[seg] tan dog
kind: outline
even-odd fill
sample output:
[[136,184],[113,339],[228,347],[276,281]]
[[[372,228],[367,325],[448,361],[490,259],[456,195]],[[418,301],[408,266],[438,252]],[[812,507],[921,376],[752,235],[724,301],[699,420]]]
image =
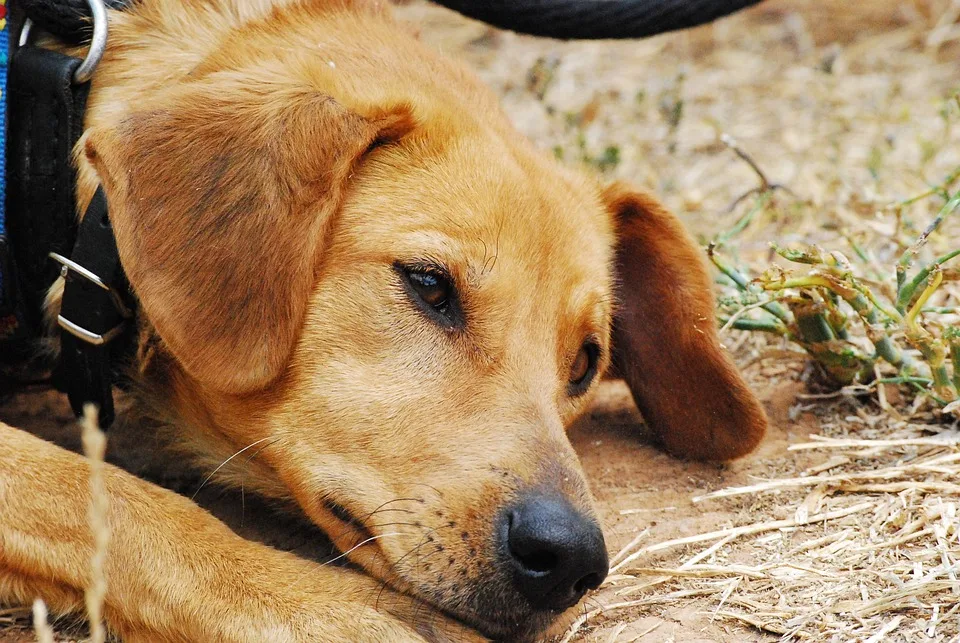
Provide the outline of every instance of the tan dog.
[[[203,472],[223,465],[217,477],[295,507],[323,530],[354,565],[352,569],[322,566],[240,538],[189,500],[109,467],[107,481],[112,537],[107,564],[107,624],[128,641],[397,640],[471,636],[461,623],[488,636],[518,640],[537,635],[606,575],[607,560],[587,486],[564,429],[589,405],[590,391],[612,360],[626,378],[642,411],[669,451],[694,458],[725,460],[749,453],[764,434],[766,417],[716,340],[710,282],[698,249],[654,198],[620,185],[602,189],[595,179],[559,167],[512,130],[493,97],[467,70],[420,45],[375,2],[144,0],[127,13],[112,14],[109,49],[94,78],[79,162],[81,205],[103,184],[124,268],[139,301],[141,329],[132,416],[162,427]],[[80,608],[92,545],[86,522],[88,466],[82,458],[6,425],[0,425],[0,601],[30,601],[38,595],[62,613]],[[231,458],[255,445],[256,457]]]

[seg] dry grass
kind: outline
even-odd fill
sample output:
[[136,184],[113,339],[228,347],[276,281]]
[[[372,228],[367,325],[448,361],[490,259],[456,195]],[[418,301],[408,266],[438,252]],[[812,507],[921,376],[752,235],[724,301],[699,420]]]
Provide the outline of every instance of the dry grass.
[[[930,439],[931,426],[904,423],[878,439],[819,439],[793,448],[824,450],[832,467],[810,475],[758,482],[754,485],[722,490],[694,498],[699,503],[736,495],[752,496],[758,511],[787,508],[790,518],[748,524],[635,549],[614,567],[616,574],[609,581],[623,600],[594,610],[583,621],[616,611],[694,597],[710,599],[712,619],[737,621],[788,640],[841,641],[920,640],[955,641],[960,634],[960,530],[957,525],[960,511],[960,433],[946,431]],[[694,544],[708,545],[668,566],[657,566],[654,554]],[[772,499],[757,498],[758,494],[772,494]]]
[[32,609],[33,627],[38,643],[53,643],[55,639],[53,630],[48,622],[48,612],[45,604],[42,599],[38,598],[34,601]]
[[84,452],[90,464],[89,486],[91,498],[88,510],[88,521],[93,540],[93,551],[90,562],[90,571],[88,583],[85,589],[85,601],[86,615],[90,630],[90,643],[104,643],[107,636],[103,621],[103,610],[107,588],[105,565],[110,536],[110,529],[108,521],[109,500],[104,481],[104,460],[106,452],[106,436],[98,425],[98,415],[96,407],[86,403],[81,421],[81,436]]
[[[84,639],[87,643],[104,643],[107,639],[107,632],[103,620],[103,615],[107,586],[105,565],[110,536],[110,528],[108,520],[109,500],[104,481],[104,466],[107,442],[106,434],[98,427],[96,406],[89,404],[84,407],[84,415],[78,422],[84,454],[90,466],[89,487],[91,495],[87,513],[88,522],[93,542],[87,586],[85,590],[85,628],[90,636]],[[0,608],[0,636],[3,626],[21,626],[30,617],[34,634],[38,643],[53,643],[57,640],[64,640],[50,623],[48,608],[42,599],[37,597],[31,607]],[[67,616],[66,622],[56,623],[57,630],[75,630],[80,628],[70,626],[79,624],[79,617]]]

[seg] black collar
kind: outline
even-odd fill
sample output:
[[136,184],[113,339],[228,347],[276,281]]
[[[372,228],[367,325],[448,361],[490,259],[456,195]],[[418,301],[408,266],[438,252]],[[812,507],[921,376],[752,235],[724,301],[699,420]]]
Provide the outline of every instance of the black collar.
[[69,258],[54,253],[50,256],[60,264],[60,274],[65,281],[58,322],[61,329],[60,356],[54,379],[59,388],[66,391],[72,408],[78,416],[83,413],[85,404],[93,404],[98,407],[100,425],[105,428],[112,424],[114,417],[112,387],[122,376],[121,365],[128,361],[136,336],[133,320],[135,304],[120,261],[115,239],[109,218],[106,198],[102,188],[98,188],[79,226],[75,244]]
[[76,175],[72,153],[82,131],[89,84],[73,82],[81,60],[35,46],[23,46],[11,58],[8,77],[8,144],[6,152],[7,222],[11,252],[4,275],[4,302],[12,313],[5,318],[14,320],[13,328],[0,335],[4,356],[37,351],[37,341],[43,334],[43,309],[47,292],[58,277],[66,278],[60,312],[61,350],[53,375],[54,386],[67,393],[73,409],[79,416],[88,402],[98,406],[101,427],[110,426],[114,416],[112,386],[121,378],[122,364],[129,360],[136,334],[133,321],[134,301],[121,266],[103,192],[99,188],[78,225],[75,197]]

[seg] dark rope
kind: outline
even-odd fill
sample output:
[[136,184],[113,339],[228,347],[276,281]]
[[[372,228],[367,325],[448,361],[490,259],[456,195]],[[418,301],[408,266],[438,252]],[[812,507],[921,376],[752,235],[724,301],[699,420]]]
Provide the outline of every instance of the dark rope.
[[563,39],[636,39],[696,26],[707,23],[755,4],[761,0],[433,0],[438,4],[451,8],[467,16],[498,27],[526,34]]
[[[618,39],[643,38],[670,31],[688,28],[707,23],[756,3],[761,0],[434,0],[439,4],[455,10],[467,16],[501,28],[534,35],[564,39]],[[71,43],[78,43],[90,37],[89,10],[86,0],[19,0],[20,9],[41,29]],[[123,9],[134,0],[104,0],[109,9]]]

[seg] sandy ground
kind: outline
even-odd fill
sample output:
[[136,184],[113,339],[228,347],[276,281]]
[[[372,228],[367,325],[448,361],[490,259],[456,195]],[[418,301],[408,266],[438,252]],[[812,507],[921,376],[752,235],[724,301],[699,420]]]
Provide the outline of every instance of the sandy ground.
[[[733,224],[725,206],[757,182],[751,171],[718,142],[720,133],[733,134],[775,181],[785,182],[811,205],[802,220],[790,215],[770,217],[738,247],[751,260],[765,256],[768,241],[831,238],[821,225],[854,210],[857,203],[879,204],[914,194],[960,165],[956,128],[950,128],[950,96],[960,85],[957,37],[947,2],[871,0],[858,3],[797,1],[768,2],[766,8],[695,31],[633,43],[557,43],[497,32],[418,2],[400,8],[403,16],[421,25],[424,39],[471,64],[503,97],[503,103],[520,130],[567,161],[591,164],[609,176],[653,188],[702,238],[709,238]],[[621,382],[604,382],[593,410],[570,432],[598,501],[612,556],[632,543],[651,544],[758,521],[790,518],[802,496],[743,496],[693,503],[694,496],[736,485],[819,470],[830,454],[786,451],[790,444],[807,441],[811,434],[855,435],[860,425],[881,415],[870,399],[807,399],[803,356],[785,344],[730,331],[723,335],[771,413],[771,432],[755,456],[723,467],[675,460],[650,446],[644,425]],[[586,602],[585,612],[597,611],[575,635],[576,640],[664,642],[776,640],[778,636],[719,613],[728,596],[751,614],[763,611],[733,583],[727,593],[661,580],[645,590],[643,569],[626,568]],[[46,433],[49,428],[69,443],[72,430],[66,403],[53,393],[37,391],[0,405],[0,420]],[[673,547],[642,558],[643,567],[674,568],[715,542]],[[0,611],[0,643],[29,640],[21,613]],[[723,564],[758,564],[768,553],[769,540],[725,553]],[[785,582],[766,589],[764,605],[795,606],[808,599]],[[901,627],[873,640],[913,640],[927,612],[907,612]],[[818,525],[773,533],[786,543],[830,534]],[[807,640],[868,640],[868,635],[829,635],[830,623],[799,636]],[[957,622],[930,641],[952,641]],[[624,608],[609,607],[640,597],[646,599]],[[885,419],[868,424],[882,435]],[[950,423],[930,423],[932,433]]]

